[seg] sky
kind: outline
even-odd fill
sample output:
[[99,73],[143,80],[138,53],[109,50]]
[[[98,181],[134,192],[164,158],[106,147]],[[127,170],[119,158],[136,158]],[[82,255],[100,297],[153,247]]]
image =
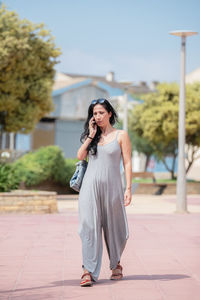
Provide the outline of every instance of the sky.
[[180,54],[181,38],[170,35],[169,32],[175,30],[190,30],[199,32],[199,34],[191,37],[187,38],[186,51],[186,74],[200,67],[200,1],[196,0],[120,0],[73,0],[4,0],[3,2],[9,10],[15,10],[19,15],[21,19],[25,18],[35,23],[45,23],[47,27],[55,38],[56,46],[61,48],[62,54],[59,59],[60,63],[56,65],[56,70],[61,72],[104,76],[107,72],[112,71],[115,73],[115,79],[119,81],[125,80],[134,82],[145,81],[149,82],[154,80],[171,82],[180,80]]

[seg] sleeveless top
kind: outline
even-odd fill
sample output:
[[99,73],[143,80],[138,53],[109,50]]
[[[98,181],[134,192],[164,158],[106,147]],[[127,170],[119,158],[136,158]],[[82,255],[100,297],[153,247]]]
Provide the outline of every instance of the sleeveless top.
[[121,181],[120,167],[121,155],[121,150],[120,145],[117,139],[119,133],[118,129],[115,138],[111,141],[103,145],[97,145],[97,152],[96,156],[91,154],[89,151],[88,158],[88,164],[86,172],[83,181],[82,185],[88,176],[89,177],[91,178],[91,181],[95,181],[99,183],[100,184],[104,184],[109,185],[113,183],[113,179],[119,177]]

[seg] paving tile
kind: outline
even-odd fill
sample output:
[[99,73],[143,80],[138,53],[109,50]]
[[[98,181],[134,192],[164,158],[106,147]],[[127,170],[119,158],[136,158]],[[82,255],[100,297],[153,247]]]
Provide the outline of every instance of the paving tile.
[[128,213],[129,231],[129,238],[121,260],[123,266],[124,280],[112,282],[109,278],[111,274],[107,252],[104,244],[101,273],[98,282],[90,288],[81,288],[79,284],[82,273],[81,243],[78,233],[78,218],[77,211],[66,210],[65,213],[41,215],[3,215],[0,220],[0,299],[41,300],[51,299],[62,300],[66,299],[125,300],[190,300],[192,294],[192,300],[199,300],[200,290],[200,213],[184,215],[170,214],[138,214]]

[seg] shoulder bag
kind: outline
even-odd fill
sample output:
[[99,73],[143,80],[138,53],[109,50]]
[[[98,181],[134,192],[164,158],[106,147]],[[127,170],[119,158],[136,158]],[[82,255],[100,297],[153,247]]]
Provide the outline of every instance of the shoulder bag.
[[82,160],[76,163],[76,169],[70,181],[70,187],[76,191],[79,192],[81,187],[83,178],[86,170],[87,168],[88,162],[86,160]]

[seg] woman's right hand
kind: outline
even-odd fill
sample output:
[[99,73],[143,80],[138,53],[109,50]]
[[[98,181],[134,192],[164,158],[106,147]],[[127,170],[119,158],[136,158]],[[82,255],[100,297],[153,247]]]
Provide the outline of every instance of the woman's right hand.
[[92,117],[89,122],[89,136],[93,138],[94,138],[95,135],[97,131],[97,125],[95,121],[95,119],[96,118]]

